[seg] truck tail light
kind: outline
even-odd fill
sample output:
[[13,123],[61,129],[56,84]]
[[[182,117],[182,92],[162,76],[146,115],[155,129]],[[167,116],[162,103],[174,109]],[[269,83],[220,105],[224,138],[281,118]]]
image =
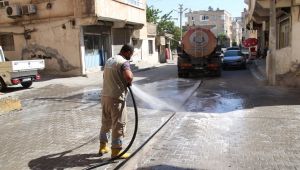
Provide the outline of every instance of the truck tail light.
[[184,63],[180,64],[180,67],[183,68],[191,68],[192,66],[192,64],[187,63]]
[[40,74],[37,74],[35,77],[36,80],[40,80],[41,78]]
[[208,67],[211,68],[217,68],[221,66],[218,64],[208,64]]
[[12,84],[16,85],[20,83],[20,80],[18,79],[13,79],[11,80]]

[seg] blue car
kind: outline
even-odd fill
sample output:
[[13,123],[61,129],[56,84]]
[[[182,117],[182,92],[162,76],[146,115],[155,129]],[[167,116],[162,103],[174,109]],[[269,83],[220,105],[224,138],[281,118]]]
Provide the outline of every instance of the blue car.
[[222,67],[223,69],[230,68],[237,68],[246,69],[246,59],[245,57],[240,50],[227,50],[224,54],[224,55],[222,59]]

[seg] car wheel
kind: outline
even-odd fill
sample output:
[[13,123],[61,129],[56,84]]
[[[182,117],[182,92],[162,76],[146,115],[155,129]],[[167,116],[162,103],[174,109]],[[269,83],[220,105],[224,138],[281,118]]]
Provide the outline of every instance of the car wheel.
[[7,87],[5,83],[0,76],[0,90],[1,92],[5,90]]
[[22,82],[21,84],[24,88],[28,88],[32,85],[32,81],[27,81],[29,82]]
[[216,77],[220,77],[221,75],[221,69],[220,69],[216,71],[215,75]]
[[242,67],[242,69],[247,69],[247,68],[246,64],[243,64]]
[[184,78],[188,78],[189,77],[189,73],[185,73],[184,76]]

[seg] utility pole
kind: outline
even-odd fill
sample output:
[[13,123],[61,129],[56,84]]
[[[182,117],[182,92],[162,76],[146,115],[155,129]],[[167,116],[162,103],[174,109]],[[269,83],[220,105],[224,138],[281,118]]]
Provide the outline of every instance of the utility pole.
[[270,0],[270,20],[269,45],[269,54],[267,60],[267,73],[268,83],[271,85],[276,85],[276,46],[277,42],[276,27],[276,0]]
[[182,41],[182,16],[183,12],[184,12],[189,9],[187,9],[187,8],[183,10],[183,4],[179,4],[179,11],[178,11],[180,15],[180,34],[181,32],[180,37],[180,41]]

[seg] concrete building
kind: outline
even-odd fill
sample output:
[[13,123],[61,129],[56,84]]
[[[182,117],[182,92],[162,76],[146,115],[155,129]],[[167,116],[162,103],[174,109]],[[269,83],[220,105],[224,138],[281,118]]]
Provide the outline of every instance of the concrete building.
[[232,20],[232,28],[231,33],[232,31],[232,38],[231,36],[232,43],[235,43],[238,47],[242,42],[242,34],[243,36],[242,32],[243,28],[242,30],[243,25],[242,22],[242,17],[233,17]]
[[[118,53],[122,45],[126,43],[130,43],[134,45],[136,49],[133,59],[136,63],[149,59],[148,54],[155,55],[153,34],[147,34],[146,18],[146,0],[136,0],[132,1],[126,0],[26,0],[0,0],[0,43],[3,47],[6,56],[12,60],[44,58],[46,62],[46,67],[45,72],[50,74],[73,75],[83,75],[87,72],[100,69],[108,58]],[[158,62],[158,57],[150,57],[151,63]],[[151,53],[149,47],[153,47]]]
[[211,27],[211,31],[215,34],[216,38],[219,34],[225,34],[230,40],[232,36],[232,18],[230,13],[224,10],[217,9],[215,10],[211,8],[208,9],[210,10],[191,11],[185,14],[185,18],[186,16],[187,18],[186,26],[198,26]]
[[138,51],[138,49],[142,49],[141,53],[137,55],[138,56],[131,58],[133,59],[133,63],[137,66],[144,67],[150,67],[155,65],[158,63],[160,63],[158,47],[156,45],[157,29],[157,25],[150,23],[146,23],[147,33],[147,37],[145,40],[137,39],[134,42],[134,45],[137,41],[139,45],[140,43],[142,47],[141,47],[135,45],[136,48],[135,51]]
[[290,1],[282,0],[273,1],[267,0],[251,0],[245,1],[249,6],[248,15],[246,20],[249,29],[257,30],[260,43],[259,44],[259,49],[264,49],[269,48],[269,52],[266,61],[266,72],[268,79],[272,82],[274,82],[270,84],[280,84],[294,86],[300,86],[300,43],[299,45],[300,39],[300,23],[299,16],[300,10],[299,8],[300,4],[300,0],[294,0]]
[[[245,28],[247,27],[246,19],[248,16],[248,11],[245,7],[242,13],[241,12],[242,26],[242,41],[246,39],[247,37],[248,39],[247,34],[247,30],[249,30]],[[247,1],[245,0],[245,4]]]

